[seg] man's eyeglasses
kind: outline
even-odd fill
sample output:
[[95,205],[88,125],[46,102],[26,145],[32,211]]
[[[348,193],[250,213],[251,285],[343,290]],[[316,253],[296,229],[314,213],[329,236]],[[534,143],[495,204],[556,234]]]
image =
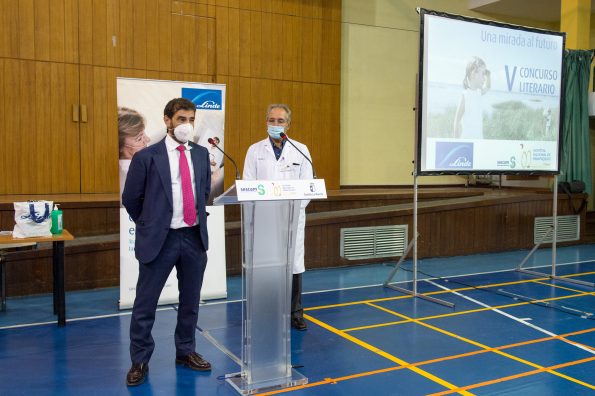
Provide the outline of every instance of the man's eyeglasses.
[[276,122],[278,124],[286,124],[287,122],[287,120],[282,118],[274,119],[276,118],[268,118],[267,122],[270,124],[272,124]]

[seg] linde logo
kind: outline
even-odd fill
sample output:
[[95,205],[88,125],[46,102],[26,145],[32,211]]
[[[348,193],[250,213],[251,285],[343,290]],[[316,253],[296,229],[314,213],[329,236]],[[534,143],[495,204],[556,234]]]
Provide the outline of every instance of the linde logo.
[[221,109],[221,105],[220,105],[214,101],[208,100],[199,105],[197,105],[197,108],[204,109]]
[[194,103],[197,109],[204,110],[222,110],[222,91],[215,89],[182,88],[182,97],[188,99]]
[[471,167],[471,161],[464,157],[459,157],[449,164],[449,166],[454,167]]
[[435,163],[436,169],[473,169],[473,143],[469,142],[436,142],[436,152]]

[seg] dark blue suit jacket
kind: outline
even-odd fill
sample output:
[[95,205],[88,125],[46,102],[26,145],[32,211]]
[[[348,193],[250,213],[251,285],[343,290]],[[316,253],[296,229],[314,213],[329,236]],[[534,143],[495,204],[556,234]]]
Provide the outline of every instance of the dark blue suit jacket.
[[[136,225],[136,235],[135,254],[139,262],[146,263],[155,259],[163,245],[170,228],[173,212],[172,186],[168,155],[164,139],[136,153],[131,161],[122,196],[122,202],[128,213]],[[202,146],[189,142],[194,173],[196,189],[195,194],[195,200],[201,240],[205,249],[208,250],[208,241],[206,203],[210,192],[211,178],[208,150]]]

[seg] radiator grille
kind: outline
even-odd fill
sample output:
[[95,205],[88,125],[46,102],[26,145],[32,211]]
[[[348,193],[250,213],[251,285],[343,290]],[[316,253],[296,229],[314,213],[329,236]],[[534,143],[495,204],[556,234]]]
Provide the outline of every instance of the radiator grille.
[[[565,216],[557,216],[557,242],[575,241],[580,239],[580,215],[567,215]],[[553,223],[552,217],[536,217],[534,223],[534,243],[537,244],[546,233]],[[543,241],[542,243],[551,243],[553,240],[553,235],[549,234]]]
[[341,257],[350,260],[356,260],[372,258],[393,257],[402,255],[407,245],[407,225],[390,225],[388,226],[345,228],[341,229]]

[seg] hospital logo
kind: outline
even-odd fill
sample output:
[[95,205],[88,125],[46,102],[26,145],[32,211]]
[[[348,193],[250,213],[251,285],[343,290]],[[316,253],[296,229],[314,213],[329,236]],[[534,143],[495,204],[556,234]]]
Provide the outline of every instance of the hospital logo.
[[214,89],[182,88],[182,97],[187,99],[193,102],[196,106],[196,110],[222,110],[222,91]]
[[437,169],[473,169],[473,143],[467,142],[436,142],[436,157],[435,165]]

